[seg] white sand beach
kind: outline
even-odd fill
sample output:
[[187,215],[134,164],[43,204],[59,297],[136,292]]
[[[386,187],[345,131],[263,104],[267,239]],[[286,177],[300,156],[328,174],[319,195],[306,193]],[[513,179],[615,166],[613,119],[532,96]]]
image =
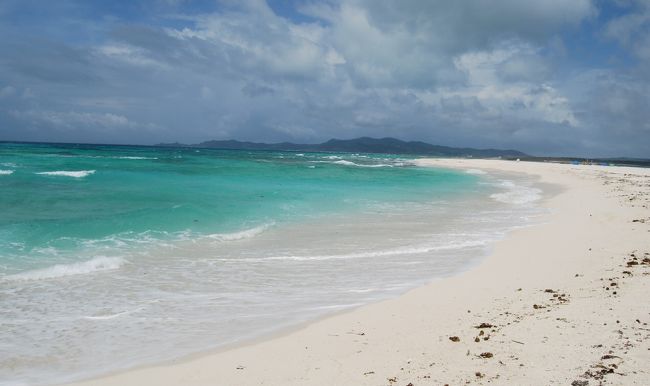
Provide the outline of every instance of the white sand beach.
[[543,203],[549,210],[538,225],[514,231],[493,246],[492,252],[477,267],[456,276],[438,280],[395,299],[368,305],[323,319],[293,331],[241,346],[176,362],[141,368],[83,382],[76,385],[428,385],[490,384],[537,385],[646,385],[650,384],[650,178],[650,169],[471,159],[422,159],[419,165],[492,171],[526,173],[543,183],[557,185],[559,193],[545,196]]

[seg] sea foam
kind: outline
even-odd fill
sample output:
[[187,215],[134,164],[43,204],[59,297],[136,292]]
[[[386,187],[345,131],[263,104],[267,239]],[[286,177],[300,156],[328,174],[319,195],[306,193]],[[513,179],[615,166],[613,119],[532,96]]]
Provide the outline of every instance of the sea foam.
[[14,173],[14,171],[12,170],[0,170],[0,175],[10,175]]
[[331,163],[336,164],[348,166],[363,167],[367,167],[370,168],[385,167],[393,167],[393,165],[387,164],[358,164],[350,161],[344,160],[339,160]]
[[457,249],[481,247],[487,245],[491,240],[485,239],[482,240],[455,242],[445,244],[416,246],[412,247],[404,247],[382,250],[370,251],[345,254],[304,256],[297,255],[281,256],[271,256],[258,259],[250,259],[247,261],[289,260],[300,261],[317,261],[343,259],[354,259],[391,256],[423,254],[436,251],[453,250]]
[[6,281],[16,281],[39,280],[59,278],[67,276],[87,274],[100,271],[113,270],[120,268],[127,261],[118,257],[110,257],[100,256],[87,261],[67,264],[61,264],[55,265],[45,268],[27,271],[15,274],[5,276],[3,279]]
[[116,157],[110,157],[113,158],[118,159],[137,160],[156,160],[159,158],[157,157],[153,157],[135,156],[120,156]]
[[45,172],[41,172],[35,173],[41,175],[58,176],[62,176],[78,178],[82,178],[95,173],[95,170],[83,170],[79,171],[57,171]]
[[521,205],[531,203],[537,201],[542,198],[541,191],[539,189],[516,184],[511,181],[502,181],[500,186],[507,189],[505,192],[495,193],[489,196],[493,199],[500,202],[510,204]]
[[207,236],[208,238],[219,241],[234,241],[252,238],[261,234],[275,224],[270,222],[269,224],[265,224],[252,228],[236,232],[230,233],[221,233],[211,234]]

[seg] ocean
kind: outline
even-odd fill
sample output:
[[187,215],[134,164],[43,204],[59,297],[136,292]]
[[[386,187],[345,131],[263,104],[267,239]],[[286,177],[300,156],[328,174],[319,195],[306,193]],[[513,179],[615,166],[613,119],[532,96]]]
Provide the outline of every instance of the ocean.
[[177,358],[245,341],[338,311],[397,296],[408,290],[470,268],[488,252],[491,244],[513,229],[533,223],[541,210],[537,204],[543,193],[532,181],[478,170],[452,170],[418,167],[411,157],[395,155],[250,151],[122,146],[0,143],[0,385],[59,383]]

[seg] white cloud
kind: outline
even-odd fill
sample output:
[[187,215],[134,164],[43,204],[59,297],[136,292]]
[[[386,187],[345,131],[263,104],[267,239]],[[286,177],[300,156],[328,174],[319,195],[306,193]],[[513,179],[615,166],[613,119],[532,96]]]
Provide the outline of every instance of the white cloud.
[[143,49],[126,44],[107,44],[99,47],[97,50],[98,54],[107,58],[124,62],[132,65],[146,67],[170,68],[166,64],[153,59]]
[[[442,115],[451,102],[457,109],[451,109],[454,114],[461,103],[461,110],[467,114],[477,110],[471,107],[480,104],[481,108],[476,118],[487,115],[492,117],[509,118],[518,121],[535,120],[572,126],[577,126],[579,123],[572,110],[567,98],[551,85],[534,76],[545,72],[538,69],[544,66],[542,59],[537,56],[537,50],[527,44],[510,42],[498,48],[488,51],[470,52],[459,56],[454,60],[458,70],[466,74],[468,83],[463,87],[456,87],[441,88],[426,99],[435,102],[438,98]],[[516,76],[513,81],[513,70]]]
[[[464,146],[515,147],[525,151],[560,149],[556,151],[608,151],[616,130],[637,154],[642,152],[633,137],[647,135],[647,108],[640,107],[648,100],[648,70],[627,71],[620,68],[618,76],[605,80],[595,76],[589,81],[577,81],[592,66],[608,66],[606,62],[590,63],[575,48],[574,31],[592,33],[580,27],[588,19],[597,25],[595,0],[496,0],[492,1],[358,0],[299,1],[297,10],[306,17],[295,19],[276,14],[264,1],[222,0],[217,12],[206,14],[187,13],[168,23],[145,22],[114,26],[97,46],[71,48],[64,44],[27,45],[2,61],[3,83],[33,89],[32,99],[4,98],[0,107],[0,120],[11,110],[14,123],[60,130],[109,133],[114,127],[140,142],[197,142],[213,138],[232,138],[261,141],[322,140],[332,137],[391,136]],[[637,1],[629,1],[628,13],[608,25],[604,36],[627,48],[641,61],[650,56],[650,39],[647,34],[647,10]]]

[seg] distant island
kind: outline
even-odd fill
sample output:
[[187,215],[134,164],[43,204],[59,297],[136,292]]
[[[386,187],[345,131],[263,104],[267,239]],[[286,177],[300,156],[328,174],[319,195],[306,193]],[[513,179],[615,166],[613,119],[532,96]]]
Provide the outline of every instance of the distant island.
[[419,141],[404,141],[393,138],[379,138],[362,137],[348,140],[332,139],[319,144],[299,144],[287,142],[269,144],[231,140],[215,140],[189,145],[177,143],[162,143],[155,146],[164,147],[183,147],[242,150],[264,150],[287,151],[323,152],[345,152],[364,153],[397,154],[419,155],[443,157],[477,157],[482,158],[505,157],[528,157],[525,153],[515,150],[459,148],[435,145]]

